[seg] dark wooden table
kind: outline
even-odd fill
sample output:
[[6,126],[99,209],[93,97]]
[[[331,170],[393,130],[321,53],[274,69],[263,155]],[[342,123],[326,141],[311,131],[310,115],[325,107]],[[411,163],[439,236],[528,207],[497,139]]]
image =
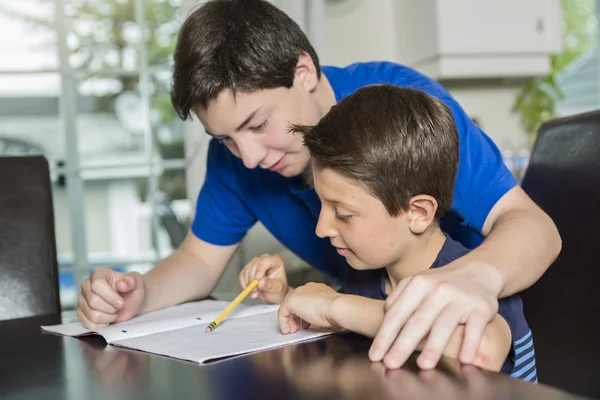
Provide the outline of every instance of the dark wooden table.
[[0,399],[6,399],[171,399],[334,399],[338,398],[357,399],[543,399],[548,400],[581,398],[546,386],[530,384],[498,374],[484,372],[474,367],[460,367],[448,360],[437,370],[419,373],[413,359],[401,370],[385,371],[380,364],[373,364],[368,361],[367,354],[370,342],[356,335],[346,334],[222,361],[204,366],[107,346],[103,339],[96,337],[78,339],[42,333],[39,326],[61,323],[59,315],[0,322]]

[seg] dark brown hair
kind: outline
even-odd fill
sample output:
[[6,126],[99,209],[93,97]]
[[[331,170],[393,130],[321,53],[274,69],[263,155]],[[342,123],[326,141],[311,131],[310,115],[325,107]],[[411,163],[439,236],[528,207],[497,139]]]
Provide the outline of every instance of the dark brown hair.
[[303,134],[305,144],[317,168],[329,168],[363,184],[382,202],[390,215],[395,216],[407,209],[411,198],[419,194],[426,194],[435,198],[438,203],[436,217],[441,217],[450,208],[453,198],[453,189],[459,161],[459,140],[456,125],[450,109],[438,99],[418,90],[386,84],[363,87],[336,104],[316,126],[294,126],[292,131]]
[[201,106],[205,107],[223,91],[229,89],[236,93],[242,91],[253,91],[281,87],[290,88],[293,84],[296,66],[301,53],[305,52],[313,59],[319,78],[321,73],[317,55],[305,34],[297,24],[281,10],[264,0],[211,0],[202,5],[190,14],[184,22],[179,34],[174,54],[173,79],[171,87],[171,98],[173,106],[180,117],[184,120],[190,118],[194,107]]

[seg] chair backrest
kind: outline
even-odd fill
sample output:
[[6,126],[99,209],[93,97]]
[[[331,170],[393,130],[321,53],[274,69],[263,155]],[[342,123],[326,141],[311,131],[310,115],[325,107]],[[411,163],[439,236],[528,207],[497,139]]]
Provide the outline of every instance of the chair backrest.
[[22,157],[0,157],[0,320],[4,320],[59,313],[60,307],[53,207],[48,161],[43,156],[24,156]]
[[536,284],[522,293],[526,316],[533,333],[537,362],[539,381],[576,393],[600,398],[600,332],[597,328],[600,317],[600,254],[600,137],[600,110],[570,117],[553,120],[542,125],[539,131],[529,165],[522,182],[523,189],[554,221],[561,235],[563,244],[561,253],[555,262]]
[[171,205],[171,201],[168,195],[164,192],[155,192],[156,213],[161,224],[167,233],[169,237],[172,248],[178,248],[185,238],[187,234],[188,230],[178,219]]

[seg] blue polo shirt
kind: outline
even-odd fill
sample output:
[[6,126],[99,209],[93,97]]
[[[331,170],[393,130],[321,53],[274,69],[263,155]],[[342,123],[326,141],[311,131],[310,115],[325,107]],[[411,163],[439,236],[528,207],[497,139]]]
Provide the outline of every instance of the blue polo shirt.
[[[212,139],[209,145],[206,178],[200,191],[191,230],[199,238],[214,245],[231,245],[240,242],[248,230],[259,220],[286,247],[306,262],[339,283],[343,281],[347,265],[345,258],[338,255],[328,239],[321,239],[316,236],[315,230],[321,206],[314,189],[305,189],[302,185],[302,177],[286,178],[272,171],[257,168],[250,170],[219,141]],[[412,69],[398,64],[386,62],[354,63],[344,68],[323,66],[322,70],[332,87],[338,102],[361,87],[372,84],[388,83],[420,90],[440,99],[451,109],[458,129],[460,148],[460,159],[451,210],[441,221],[442,229],[469,249],[481,243],[482,238],[479,234],[490,211],[499,199],[518,183],[503,163],[499,150],[488,136],[474,124],[462,108],[440,84]]]

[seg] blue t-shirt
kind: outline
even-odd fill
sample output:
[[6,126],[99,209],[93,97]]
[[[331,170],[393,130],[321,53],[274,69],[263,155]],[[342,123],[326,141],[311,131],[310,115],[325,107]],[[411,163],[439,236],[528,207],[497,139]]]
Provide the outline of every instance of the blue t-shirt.
[[[522,301],[519,295],[513,295],[508,297],[500,299],[498,314],[505,319],[510,329],[512,337],[512,346],[502,367],[501,372],[526,381],[537,383],[537,375],[535,357],[532,336],[524,315]],[[385,268],[370,270],[356,270],[348,266],[343,286],[341,291],[346,294],[351,294],[378,300],[385,300],[387,296],[385,285],[387,273]],[[438,268],[444,266],[468,253],[470,251],[456,241],[446,235],[446,241],[430,268]]]
[[[302,185],[302,177],[286,178],[272,171],[259,168],[250,170],[219,141],[212,139],[209,145],[206,178],[198,198],[195,217],[191,227],[193,233],[202,240],[217,245],[231,245],[240,242],[245,234],[257,221],[261,221],[277,240],[310,265],[338,282],[343,280],[347,264],[344,258],[338,254],[328,239],[321,239],[316,236],[315,230],[321,206],[314,189],[305,189]],[[504,164],[500,152],[488,136],[475,125],[459,105],[441,85],[412,69],[398,64],[385,62],[354,63],[344,68],[323,66],[322,70],[332,87],[338,102],[361,87],[372,84],[388,83],[418,89],[438,98],[448,105],[454,116],[458,130],[460,147],[460,161],[454,189],[454,197],[451,209],[441,222],[442,229],[468,248],[476,247],[483,240],[479,234],[491,209],[502,196],[516,185],[516,180]]]

